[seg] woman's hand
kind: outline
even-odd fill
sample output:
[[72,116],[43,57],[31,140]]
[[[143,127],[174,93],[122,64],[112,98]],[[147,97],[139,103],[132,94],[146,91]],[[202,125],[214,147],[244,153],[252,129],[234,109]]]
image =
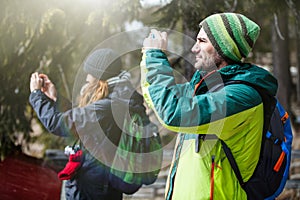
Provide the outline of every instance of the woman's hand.
[[57,99],[57,92],[55,86],[48,77],[48,76],[44,74],[41,74],[38,76],[44,80],[44,84],[42,88],[41,87],[42,92],[44,92],[48,97],[54,101],[58,100]]
[[30,91],[33,92],[34,90],[41,89],[44,81],[42,78],[40,78],[38,73],[36,72],[31,75],[30,84]]
[[30,84],[30,88],[31,92],[37,89],[41,89],[41,91],[45,93],[48,97],[54,101],[58,100],[57,99],[57,92],[55,86],[48,77],[47,75],[43,74],[39,74],[36,72],[32,74]]

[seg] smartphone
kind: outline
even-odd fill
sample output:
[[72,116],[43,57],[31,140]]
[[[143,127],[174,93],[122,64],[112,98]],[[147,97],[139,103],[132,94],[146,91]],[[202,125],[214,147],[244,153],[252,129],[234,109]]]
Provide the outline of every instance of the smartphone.
[[45,85],[45,81],[44,78],[40,78],[42,79],[42,87],[46,86]]

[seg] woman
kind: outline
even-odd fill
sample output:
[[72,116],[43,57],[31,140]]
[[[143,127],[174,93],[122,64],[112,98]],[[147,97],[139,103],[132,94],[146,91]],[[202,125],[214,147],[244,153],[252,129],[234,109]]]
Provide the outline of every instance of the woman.
[[[138,112],[142,117],[146,115],[142,97],[134,89],[129,81],[130,75],[128,72],[121,71],[121,61],[113,50],[109,49],[97,49],[89,55],[84,63],[84,70],[87,74],[86,79],[86,84],[81,88],[78,106],[64,112],[58,110],[58,103],[59,99],[56,94],[56,88],[47,75],[35,73],[32,74],[30,84],[30,95],[29,100],[39,119],[48,131],[58,136],[67,137],[79,138],[81,146],[82,155],[77,153],[72,156],[78,157],[70,159],[66,167],[59,175],[64,179],[68,179],[65,185],[66,199],[112,199],[117,200],[122,198],[121,188],[116,188],[110,184],[116,180],[110,172],[110,167],[120,138],[122,126],[126,112]],[[114,179],[114,181],[109,180]]]

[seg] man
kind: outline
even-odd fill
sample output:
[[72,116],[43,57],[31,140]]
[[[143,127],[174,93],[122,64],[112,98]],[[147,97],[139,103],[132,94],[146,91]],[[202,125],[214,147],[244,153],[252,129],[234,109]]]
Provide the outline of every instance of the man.
[[[167,128],[173,131],[180,132],[176,145],[173,161],[171,165],[166,187],[165,199],[182,200],[214,199],[239,200],[247,199],[247,195],[240,185],[224,152],[220,139],[224,141],[230,149],[236,161],[244,183],[250,178],[254,171],[258,161],[260,152],[264,117],[262,99],[256,90],[246,84],[225,84],[229,81],[240,80],[264,88],[273,96],[277,93],[277,81],[268,71],[251,64],[242,62],[243,58],[247,57],[259,35],[260,28],[257,24],[241,14],[231,13],[222,13],[209,16],[200,23],[200,30],[192,50],[196,57],[195,68],[197,69],[190,82],[182,84],[176,84],[171,67],[164,52],[167,46],[167,33],[152,30],[149,36],[144,40],[143,59],[141,63],[142,77],[141,84],[144,97],[149,106],[154,110],[161,123]],[[254,199],[264,199],[257,195]]]

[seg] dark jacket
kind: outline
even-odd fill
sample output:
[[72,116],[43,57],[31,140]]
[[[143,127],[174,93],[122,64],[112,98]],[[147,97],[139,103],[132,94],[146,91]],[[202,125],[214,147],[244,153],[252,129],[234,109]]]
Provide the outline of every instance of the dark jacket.
[[29,100],[39,119],[48,131],[56,135],[66,137],[70,137],[78,135],[82,144],[84,153],[84,160],[80,169],[74,178],[66,182],[66,199],[122,199],[122,193],[111,186],[109,182],[109,167],[113,161],[114,156],[120,137],[125,114],[128,112],[138,112],[141,116],[146,115],[142,96],[134,90],[129,81],[118,83],[118,81],[110,85],[110,94],[105,98],[84,107],[78,107],[62,112],[59,109],[58,103],[51,100],[45,94],[39,90],[35,91],[30,94]]

